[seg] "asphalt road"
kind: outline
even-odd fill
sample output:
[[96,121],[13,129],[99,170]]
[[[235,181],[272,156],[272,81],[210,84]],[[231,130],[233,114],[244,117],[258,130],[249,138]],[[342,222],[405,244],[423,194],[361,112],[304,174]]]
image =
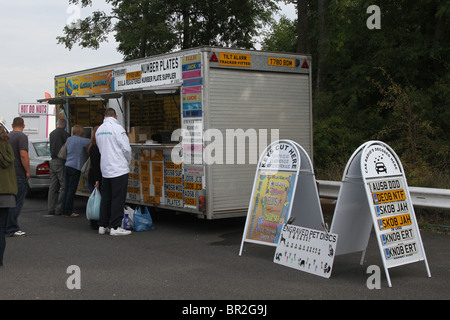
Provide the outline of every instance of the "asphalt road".
[[[368,247],[364,265],[359,265],[360,253],[335,257],[331,278],[326,279],[273,263],[274,247],[246,243],[242,257],[238,255],[246,218],[207,221],[198,219],[188,214],[176,214],[172,212],[160,212],[153,214],[155,231],[136,233],[123,237],[102,236],[91,230],[83,212],[87,198],[76,198],[75,212],[83,213],[80,217],[71,219],[46,215],[46,197],[26,199],[19,221],[26,236],[18,238],[8,238],[3,267],[0,268],[0,299],[83,299],[136,299],[189,300],[252,300],[367,299],[429,299],[446,300],[450,298],[450,236],[421,232],[432,276],[428,278],[424,263],[420,262],[389,269],[393,287],[389,288],[386,281],[378,248],[373,233]],[[369,265],[378,265],[381,269],[381,289],[368,289],[366,282],[369,276],[366,272]],[[80,289],[68,289],[67,282],[81,285]],[[77,271],[73,271],[69,266],[77,266]]]

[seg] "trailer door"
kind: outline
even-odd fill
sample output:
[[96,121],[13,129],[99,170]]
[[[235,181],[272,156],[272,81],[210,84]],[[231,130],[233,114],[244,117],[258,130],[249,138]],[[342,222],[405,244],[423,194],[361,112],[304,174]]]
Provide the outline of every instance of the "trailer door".
[[[270,133],[272,129],[279,129],[279,139],[292,139],[299,143],[309,154],[312,159],[312,120],[310,97],[310,80],[308,74],[299,74],[210,68],[208,87],[207,115],[205,120],[207,127],[221,130],[225,144],[226,129],[256,129],[267,129],[266,145],[258,148],[258,156],[271,141]],[[248,156],[245,164],[224,164],[214,164],[210,166],[208,179],[209,185],[209,218],[216,218],[220,215],[231,215],[235,212],[246,213],[252,188],[257,163],[248,164]],[[224,147],[224,159],[226,156],[226,147]],[[235,141],[234,152],[237,154]],[[246,147],[248,149],[248,140]]]

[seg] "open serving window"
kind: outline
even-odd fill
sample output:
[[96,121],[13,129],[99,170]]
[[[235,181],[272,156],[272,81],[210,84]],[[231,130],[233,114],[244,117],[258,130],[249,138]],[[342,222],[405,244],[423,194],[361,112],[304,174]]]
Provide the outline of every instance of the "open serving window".
[[[147,139],[160,143],[170,143],[171,133],[180,127],[181,123],[180,114],[180,101],[179,90],[174,89],[170,91],[165,90],[161,91],[150,91],[129,93],[124,95],[125,104],[127,104],[129,131],[133,133],[133,128],[146,128],[150,133]],[[141,140],[132,142],[146,142]]]

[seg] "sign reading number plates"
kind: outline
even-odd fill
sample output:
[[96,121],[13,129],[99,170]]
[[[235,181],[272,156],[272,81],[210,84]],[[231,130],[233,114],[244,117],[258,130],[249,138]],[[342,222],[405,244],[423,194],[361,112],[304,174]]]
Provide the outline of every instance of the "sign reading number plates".
[[274,262],[279,264],[322,277],[330,278],[336,249],[336,245],[338,236],[334,234],[293,225],[284,225],[281,234],[276,250],[274,258]]

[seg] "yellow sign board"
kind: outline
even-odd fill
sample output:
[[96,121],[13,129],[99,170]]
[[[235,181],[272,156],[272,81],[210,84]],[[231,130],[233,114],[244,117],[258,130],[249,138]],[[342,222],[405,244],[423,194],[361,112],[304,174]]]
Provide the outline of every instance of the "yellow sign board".
[[373,197],[374,204],[386,203],[391,202],[397,201],[401,201],[406,199],[406,195],[404,189],[395,189],[397,190],[392,190],[372,193]]
[[165,178],[165,182],[169,184],[176,184],[180,185],[183,184],[183,178],[181,177],[170,176],[166,176]]
[[278,58],[269,57],[268,60],[268,64],[269,66],[286,67],[295,67],[295,61],[294,59],[290,59]]
[[166,191],[166,197],[169,198],[182,200],[183,198],[183,194],[182,192],[172,191]]
[[96,72],[97,73],[86,74],[68,78],[66,78],[65,85],[65,96],[78,96],[94,94],[99,93],[106,93],[111,92],[112,78],[112,70],[106,70],[108,71]]
[[186,182],[185,181],[184,187],[185,189],[190,190],[202,190],[202,183]]
[[135,72],[130,72],[126,73],[126,80],[136,79],[140,79],[142,75],[141,76],[142,72],[140,71],[133,71]]
[[219,55],[219,64],[222,66],[243,67],[251,67],[251,55],[249,54],[233,53],[226,53],[220,52]]
[[185,197],[184,199],[185,205],[194,206],[198,205],[197,204],[197,199],[195,198],[191,198]]
[[410,214],[406,214],[389,217],[383,218],[378,220],[378,223],[380,230],[389,229],[400,227],[413,224],[412,223],[412,222]]

